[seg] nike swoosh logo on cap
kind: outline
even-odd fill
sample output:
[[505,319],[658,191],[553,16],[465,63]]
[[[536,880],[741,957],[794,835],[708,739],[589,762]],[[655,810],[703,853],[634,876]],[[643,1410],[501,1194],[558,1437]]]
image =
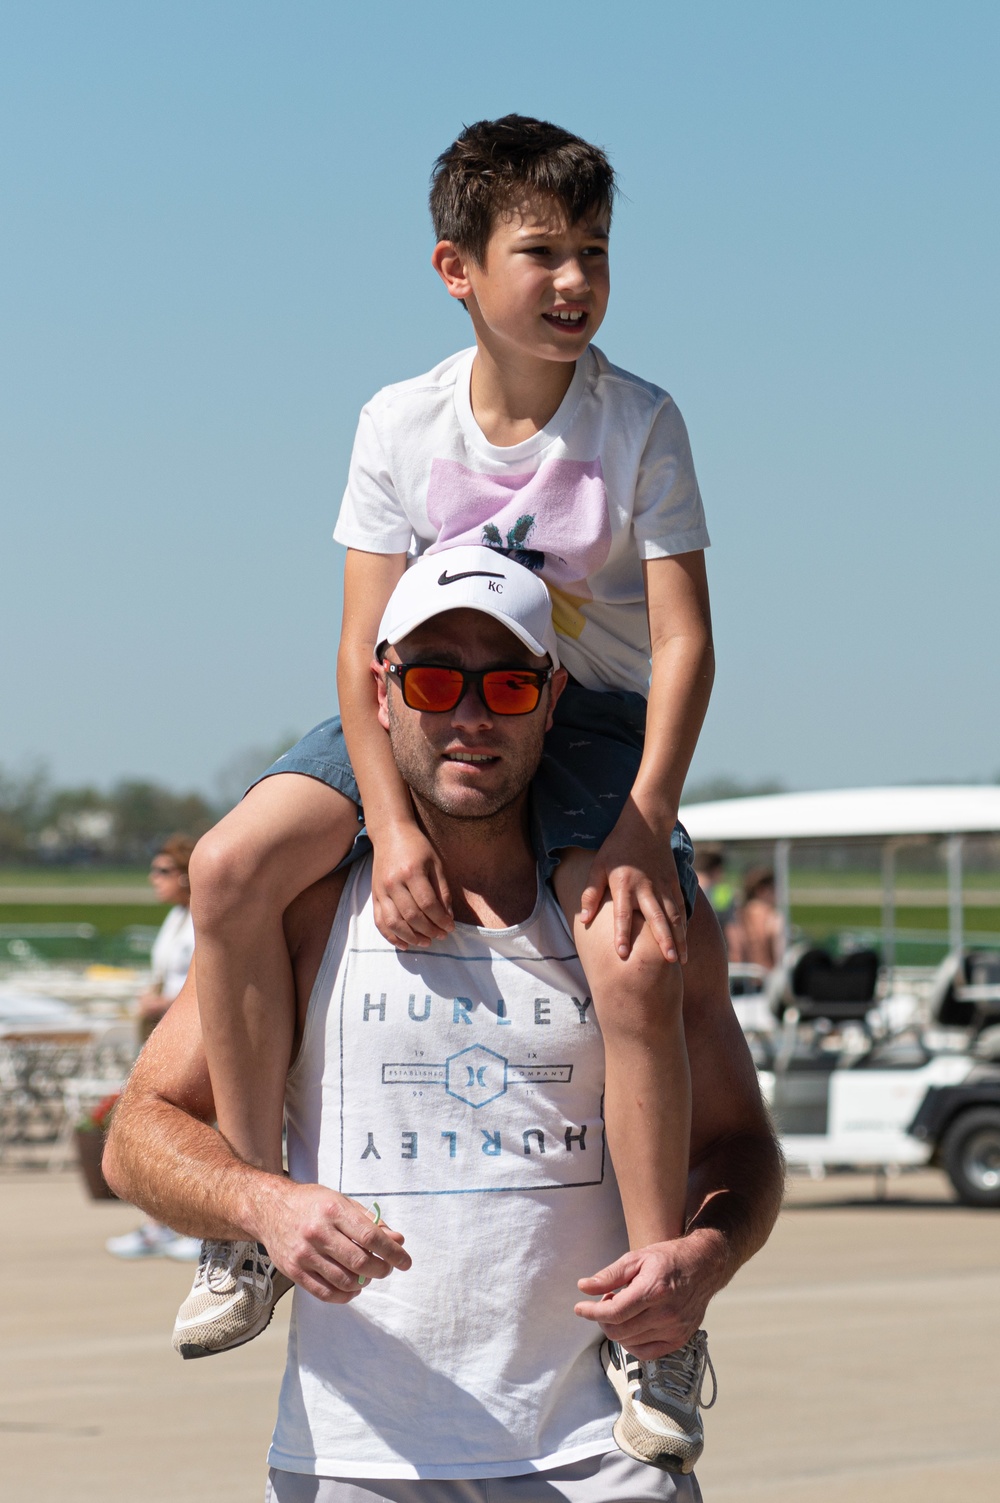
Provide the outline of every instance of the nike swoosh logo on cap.
[[441,586],[450,584],[469,577],[481,577],[501,579],[507,577],[501,572],[479,571],[467,571],[449,575],[445,569],[440,576],[437,582]]

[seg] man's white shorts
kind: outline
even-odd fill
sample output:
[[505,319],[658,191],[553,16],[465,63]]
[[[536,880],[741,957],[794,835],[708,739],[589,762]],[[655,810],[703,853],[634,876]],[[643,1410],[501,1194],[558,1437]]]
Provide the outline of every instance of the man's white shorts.
[[264,1503],[701,1503],[702,1497],[695,1476],[675,1476],[637,1462],[618,1450],[556,1469],[508,1477],[452,1480],[341,1479],[270,1470]]

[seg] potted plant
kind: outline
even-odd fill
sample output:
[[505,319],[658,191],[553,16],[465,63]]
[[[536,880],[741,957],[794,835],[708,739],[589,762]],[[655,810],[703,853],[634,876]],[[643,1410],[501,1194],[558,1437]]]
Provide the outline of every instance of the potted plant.
[[104,1097],[77,1122],[74,1133],[78,1160],[89,1194],[94,1199],[117,1199],[105,1180],[102,1169],[102,1159],[106,1132],[120,1093],[116,1092]]

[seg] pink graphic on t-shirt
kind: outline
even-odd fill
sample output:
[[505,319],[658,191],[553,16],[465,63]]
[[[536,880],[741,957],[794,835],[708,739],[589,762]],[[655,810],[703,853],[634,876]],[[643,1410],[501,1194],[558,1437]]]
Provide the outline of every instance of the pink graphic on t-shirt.
[[550,459],[535,471],[518,474],[489,474],[473,471],[455,460],[435,459],[432,463],[427,496],[427,516],[439,535],[429,552],[471,543],[497,547],[542,575],[548,583],[586,599],[591,596],[585,580],[603,566],[610,552],[611,534],[607,496],[600,460]]

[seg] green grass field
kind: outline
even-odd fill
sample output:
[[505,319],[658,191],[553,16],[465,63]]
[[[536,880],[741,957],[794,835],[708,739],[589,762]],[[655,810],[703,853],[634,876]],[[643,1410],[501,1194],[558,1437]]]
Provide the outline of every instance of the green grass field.
[[[147,879],[146,867],[7,867],[0,867],[0,960],[23,958],[25,942],[40,959],[142,964],[147,956],[150,935],[162,922],[166,909],[152,904],[118,903],[3,903],[3,888],[145,887]],[[801,937],[815,943],[836,945],[841,935],[861,943],[880,943],[881,905],[872,901],[881,879],[877,869],[837,871],[792,867],[793,922]],[[897,907],[897,962],[907,964],[936,963],[947,951],[948,912],[943,902],[936,906]],[[975,871],[965,874],[966,928],[974,944],[1000,944],[1000,907],[995,898],[1000,889],[1000,872]],[[932,891],[944,898],[945,877],[942,871],[899,871],[896,878],[900,896]],[[88,925],[92,936],[55,938],[30,933],[33,925]],[[835,901],[808,902],[809,888],[823,889]],[[864,900],[852,903],[851,892],[864,889]],[[19,931],[27,931],[19,944]]]
[[[118,904],[0,904],[0,961],[21,961],[31,957],[50,962],[68,961],[140,966],[147,964],[152,940],[167,911],[161,906]],[[86,937],[39,935],[35,929],[39,926],[88,926],[92,933]]]
[[[32,951],[41,959],[129,964],[143,963],[148,952],[148,939],[165,917],[166,909],[157,906],[126,904],[0,904],[0,960],[19,958],[9,946],[22,930]],[[837,937],[847,934],[857,941],[879,943],[881,909],[868,905],[793,905],[793,921],[803,938],[819,944],[836,944]],[[948,910],[923,907],[897,910],[897,962],[905,964],[936,963],[947,951]],[[970,907],[966,910],[966,925],[976,944],[991,943],[993,934],[1000,948],[1000,908]],[[54,938],[31,935],[31,927],[41,924],[88,925],[94,932],[92,938]],[[908,940],[905,931],[935,932],[941,937],[933,942]],[[144,943],[134,932],[142,929]]]
[[90,867],[79,868],[54,866],[36,867],[0,867],[0,888],[10,887],[143,886],[148,883],[148,868]]

